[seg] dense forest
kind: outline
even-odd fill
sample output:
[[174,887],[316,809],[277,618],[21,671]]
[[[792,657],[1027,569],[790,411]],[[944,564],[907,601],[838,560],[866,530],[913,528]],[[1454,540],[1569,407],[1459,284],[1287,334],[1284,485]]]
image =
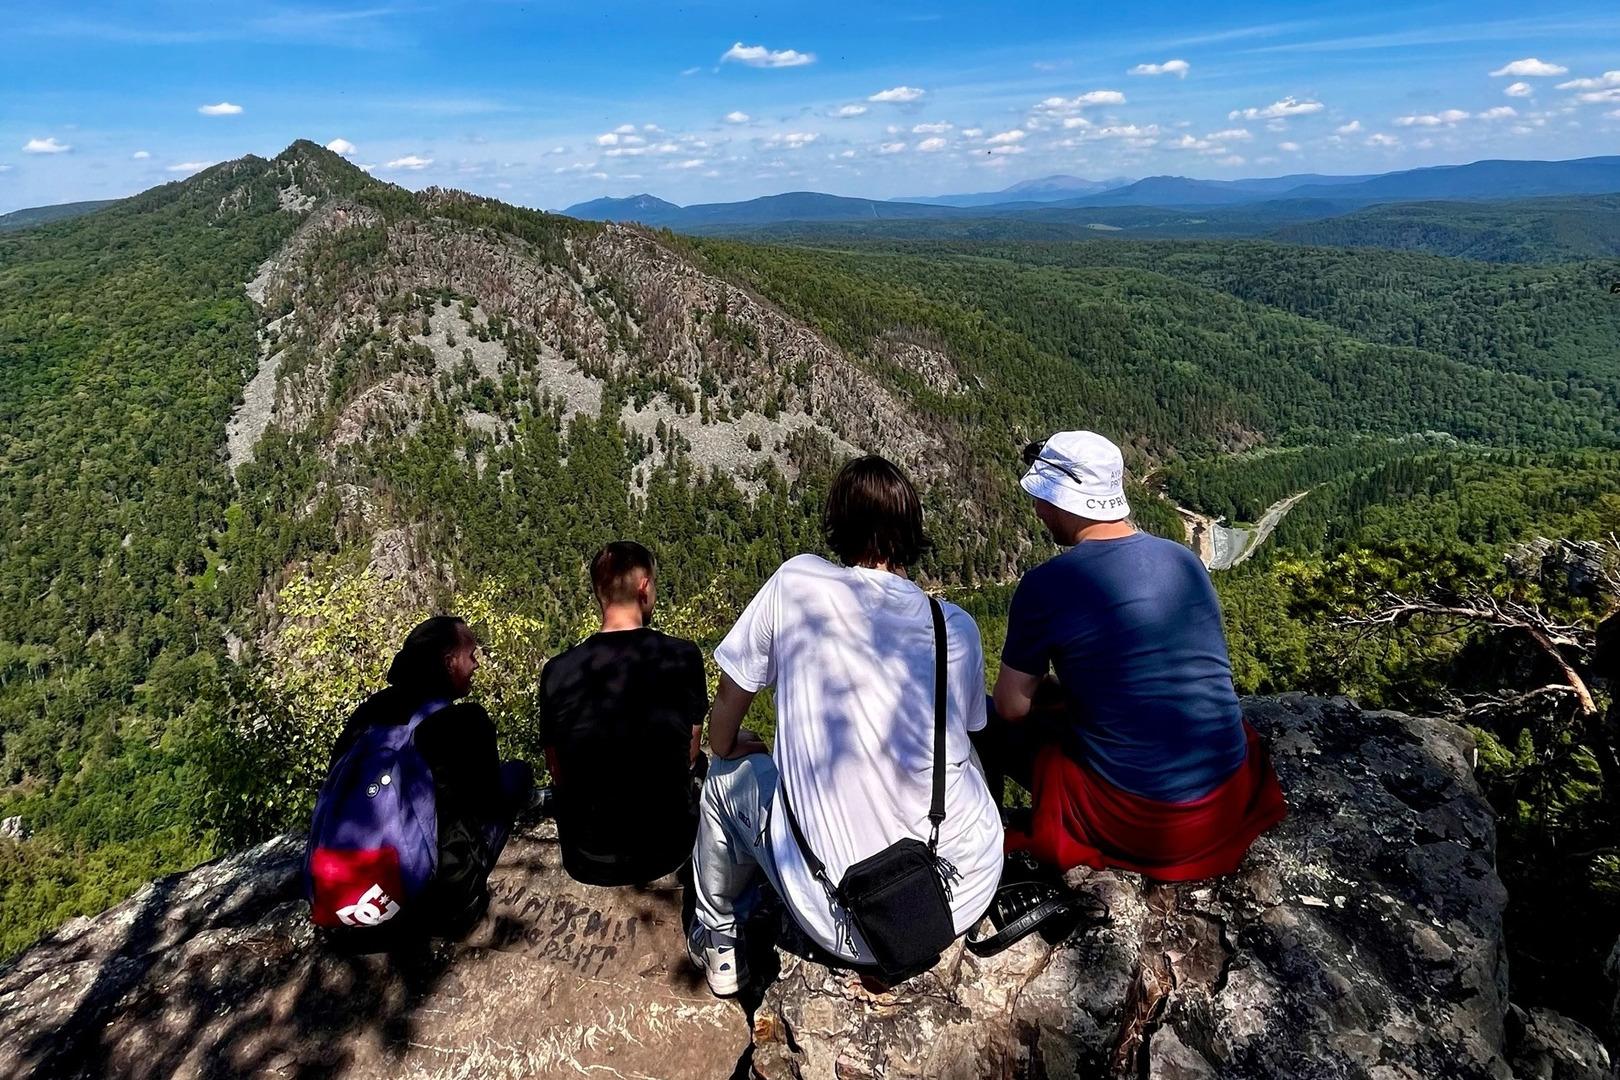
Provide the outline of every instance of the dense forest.
[[[1405,252],[1246,242],[805,230],[768,244],[607,228],[448,192],[402,192],[303,142],[272,161],[244,158],[84,217],[0,236],[0,817],[20,817],[28,838],[0,844],[0,956],[69,917],[105,907],[151,877],[302,823],[335,725],[377,681],[396,637],[420,614],[451,607],[471,615],[490,652],[481,690],[513,751],[536,757],[533,699],[541,663],[591,628],[584,560],[608,537],[643,539],[661,558],[662,625],[712,646],[759,582],[790,554],[819,548],[818,503],[840,459],[859,448],[895,454],[920,480],[935,546],[916,572],[977,614],[993,666],[1016,573],[1052,553],[1017,487],[1019,447],[1058,428],[1095,427],[1125,445],[1139,524],[1186,540],[1179,507],[1233,523],[1254,522],[1278,500],[1304,493],[1255,558],[1218,577],[1240,691],[1349,693],[1367,703],[1454,714],[1462,697],[1501,689],[1533,668],[1480,628],[1410,625],[1371,635],[1346,623],[1388,590],[1518,596],[1590,626],[1613,599],[1570,594],[1514,569],[1513,552],[1537,537],[1600,541],[1620,531],[1620,310],[1599,262],[1512,266]],[[1485,767],[1504,818],[1504,874],[1522,864],[1594,920],[1616,915],[1620,866],[1553,846],[1614,825],[1591,756],[1551,721],[1481,731]],[[226,446],[253,397],[267,416],[245,456]]]
[[1366,205],[1349,199],[1293,198],[1230,206],[1097,206],[1084,208],[1044,207],[1009,216],[963,216],[938,220],[861,219],[833,223],[785,222],[716,226],[707,231],[757,242],[805,244],[822,247],[872,244],[958,248],[969,245],[1078,243],[1108,240],[1131,243],[1152,239],[1253,238],[1288,244],[1383,249],[1501,263],[1551,263],[1613,258],[1620,253],[1620,197],[1610,193],[1478,201],[1429,201]]

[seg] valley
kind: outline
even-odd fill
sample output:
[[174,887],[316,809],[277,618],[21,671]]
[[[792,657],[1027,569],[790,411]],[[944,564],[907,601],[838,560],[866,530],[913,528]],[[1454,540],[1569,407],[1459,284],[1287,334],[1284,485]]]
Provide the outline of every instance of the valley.
[[1254,557],[1286,515],[1310,491],[1302,491],[1281,500],[1269,507],[1252,528],[1226,525],[1196,511],[1177,506],[1176,511],[1186,524],[1186,542],[1199,556],[1206,567],[1213,571],[1228,570]]
[[[1390,220],[1442,211],[1368,208],[1300,239],[1146,239],[1031,217],[978,225],[945,215],[766,225],[737,236],[578,220],[450,190],[387,185],[311,142],[269,158],[240,158],[92,213],[0,234],[0,536],[0,816],[25,822],[28,840],[0,843],[0,952],[11,953],[71,916],[103,909],[155,875],[261,839],[301,821],[337,724],[378,678],[392,644],[415,617],[448,607],[469,613],[489,649],[483,692],[511,753],[536,756],[535,686],[541,663],[590,629],[584,562],[605,538],[634,536],[659,554],[662,626],[712,647],[759,583],[787,556],[821,548],[819,506],[835,466],[857,450],[890,455],[918,481],[934,546],[914,572],[974,612],[992,664],[1004,632],[1009,581],[1053,552],[1017,485],[1022,445],[1064,428],[1098,429],[1124,446],[1139,525],[1198,547],[1221,596],[1240,691],[1350,694],[1369,707],[1445,708],[1537,669],[1479,631],[1404,627],[1376,640],[1344,622],[1387,590],[1515,590],[1577,622],[1594,620],[1604,600],[1513,577],[1508,556],[1539,536],[1597,543],[1620,529],[1620,313],[1604,260],[1563,255],[1575,218],[1602,222],[1605,209],[1573,197],[1516,227],[1510,247],[1537,260],[1465,258],[1389,237]],[[1505,813],[1505,841],[1550,889],[1567,886],[1593,920],[1612,911],[1610,863],[1561,857],[1607,822],[1593,768],[1559,730],[1530,720],[1483,733]],[[1480,203],[1460,228],[1496,230],[1511,212]],[[1190,212],[1098,205],[1085,214]],[[1531,778],[1559,794],[1519,800]]]

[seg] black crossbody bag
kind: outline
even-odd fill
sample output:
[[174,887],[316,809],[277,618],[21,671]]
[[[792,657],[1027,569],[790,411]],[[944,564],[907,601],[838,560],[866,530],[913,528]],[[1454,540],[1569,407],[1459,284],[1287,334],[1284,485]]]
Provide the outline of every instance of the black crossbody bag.
[[937,855],[939,829],[945,817],[945,784],[947,675],[945,619],[940,603],[930,596],[936,657],[932,778],[931,833],[927,843],[909,836],[849,867],[839,883],[832,884],[825,867],[807,842],[787,795],[785,772],[778,789],[793,835],[811,871],[826,891],[830,901],[840,903],[872,953],[871,962],[891,985],[930,969],[956,936],[951,909],[948,878],[955,870]]

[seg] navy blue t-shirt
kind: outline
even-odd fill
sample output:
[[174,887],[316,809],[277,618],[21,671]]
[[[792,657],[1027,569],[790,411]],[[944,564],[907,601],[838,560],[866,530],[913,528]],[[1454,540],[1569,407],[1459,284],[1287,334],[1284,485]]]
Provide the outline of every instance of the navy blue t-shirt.
[[1070,701],[1076,741],[1086,763],[1117,789],[1160,802],[1187,802],[1203,797],[1236,772],[1246,757],[1246,741],[1217,599],[1207,571],[1191,550],[1172,541],[1139,532],[1123,538],[1083,542],[1026,573],[1013,596],[1002,662],[1008,667],[1035,676],[1054,668]]

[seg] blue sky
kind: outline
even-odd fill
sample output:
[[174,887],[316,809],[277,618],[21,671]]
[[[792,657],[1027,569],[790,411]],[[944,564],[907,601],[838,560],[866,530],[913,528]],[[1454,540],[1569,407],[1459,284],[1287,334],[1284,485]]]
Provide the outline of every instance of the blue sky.
[[330,144],[380,177],[412,187],[457,186],[526,205],[555,208],[586,198],[648,191],[683,204],[805,189],[874,197],[989,190],[1056,172],[1099,178],[1169,174],[1222,178],[1302,172],[1359,173],[1494,157],[1561,158],[1620,152],[1620,8],[1592,3],[1309,4],[936,2],[786,3],[755,7],[715,3],[392,2],[312,3],[0,3],[0,209],[130,194],[241,154],[272,155],[299,136]]

